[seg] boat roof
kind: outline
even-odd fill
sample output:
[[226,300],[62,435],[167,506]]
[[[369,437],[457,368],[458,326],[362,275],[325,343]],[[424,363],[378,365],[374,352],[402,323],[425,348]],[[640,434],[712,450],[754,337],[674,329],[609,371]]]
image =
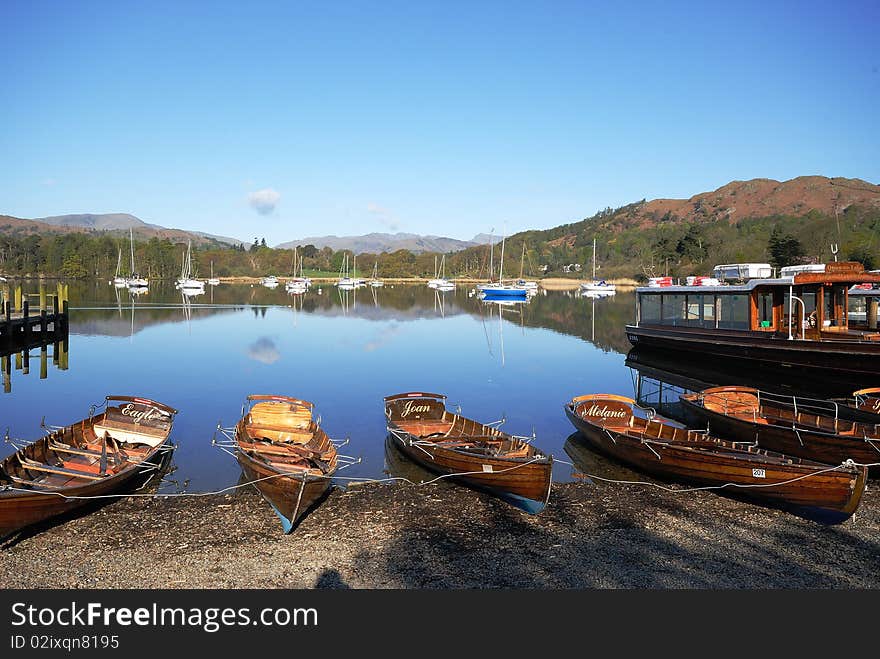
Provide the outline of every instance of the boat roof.
[[715,286],[693,285],[680,285],[656,287],[637,287],[637,293],[695,293],[699,291],[706,293],[725,293],[750,292],[760,286],[784,286],[812,284],[848,284],[873,283],[880,284],[880,274],[872,272],[865,272],[861,264],[857,262],[826,263],[824,272],[808,271],[797,272],[790,276],[760,279],[756,278],[739,285],[730,285],[724,284]]

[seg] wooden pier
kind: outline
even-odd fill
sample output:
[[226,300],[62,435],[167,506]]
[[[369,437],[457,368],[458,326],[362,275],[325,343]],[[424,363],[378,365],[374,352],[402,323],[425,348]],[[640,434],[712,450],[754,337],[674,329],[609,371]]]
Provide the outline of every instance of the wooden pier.
[[[52,361],[60,370],[66,370],[68,350],[68,289],[66,284],[57,284],[53,293],[49,293],[42,282],[39,287],[39,293],[26,295],[19,286],[13,288],[8,285],[0,288],[0,371],[4,393],[11,392],[11,376],[13,360],[16,368],[25,374],[29,373],[30,350],[40,347],[40,379],[47,378],[48,348],[52,344]],[[29,298],[34,298],[34,306]]]

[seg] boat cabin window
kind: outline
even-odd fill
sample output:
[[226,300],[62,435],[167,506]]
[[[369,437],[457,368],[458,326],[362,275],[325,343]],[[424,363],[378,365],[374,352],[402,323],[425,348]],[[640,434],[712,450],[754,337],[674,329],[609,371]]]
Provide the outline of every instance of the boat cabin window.
[[715,328],[715,295],[688,295],[687,297],[687,322],[689,326],[708,328]]
[[662,307],[662,324],[666,325],[679,326],[686,325],[686,295],[674,294],[664,296]]
[[738,329],[749,330],[749,299],[747,294],[734,294],[732,295],[720,295],[720,311],[718,321],[718,327],[726,329]]
[[805,290],[802,291],[800,296],[804,303],[804,314],[805,318],[809,318],[817,308],[817,290]]
[[823,290],[824,307],[823,327],[845,327],[847,323],[844,315],[846,291],[844,286],[836,285]]
[[661,295],[657,294],[645,294],[640,296],[639,304],[640,306],[640,322],[650,324],[659,324],[661,321]]
[[773,295],[772,291],[758,293],[757,298],[758,327],[764,329],[774,327]]

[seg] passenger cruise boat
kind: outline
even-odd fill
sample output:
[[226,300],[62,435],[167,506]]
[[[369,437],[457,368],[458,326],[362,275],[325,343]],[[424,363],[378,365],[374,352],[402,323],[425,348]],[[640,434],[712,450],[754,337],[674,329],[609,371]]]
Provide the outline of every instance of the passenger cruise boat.
[[875,377],[880,370],[880,331],[878,327],[878,296],[864,296],[864,322],[852,322],[849,311],[851,287],[858,284],[880,284],[880,274],[865,272],[861,264],[852,262],[828,263],[821,270],[799,271],[776,278],[753,278],[740,285],[672,285],[650,286],[637,289],[636,322],[626,327],[628,340],[637,347],[685,351],[695,356],[717,356],[829,372]]

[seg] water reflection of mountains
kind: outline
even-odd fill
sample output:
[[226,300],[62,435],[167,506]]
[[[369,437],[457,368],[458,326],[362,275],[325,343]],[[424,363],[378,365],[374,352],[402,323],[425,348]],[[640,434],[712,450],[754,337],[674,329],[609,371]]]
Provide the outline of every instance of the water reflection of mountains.
[[[169,282],[152,285],[148,294],[134,298],[124,289],[116,289],[103,283],[97,286],[80,283],[71,285],[71,308],[70,330],[73,334],[128,336],[155,324],[193,321],[210,315],[249,312],[265,316],[268,307],[290,307],[292,311],[332,317],[354,317],[367,320],[418,320],[466,314],[478,318],[498,317],[498,305],[482,301],[473,295],[470,287],[461,286],[453,291],[441,292],[419,285],[399,285],[343,291],[332,285],[315,286],[303,296],[290,295],[281,287],[273,290],[259,285],[223,285],[207,289],[204,294],[185,299]],[[622,294],[599,300],[582,298],[575,292],[550,292],[540,294],[515,309],[505,306],[500,317],[510,324],[547,329],[586,340],[605,351],[626,352],[629,346],[623,327],[632,320],[633,304],[632,294]]]

